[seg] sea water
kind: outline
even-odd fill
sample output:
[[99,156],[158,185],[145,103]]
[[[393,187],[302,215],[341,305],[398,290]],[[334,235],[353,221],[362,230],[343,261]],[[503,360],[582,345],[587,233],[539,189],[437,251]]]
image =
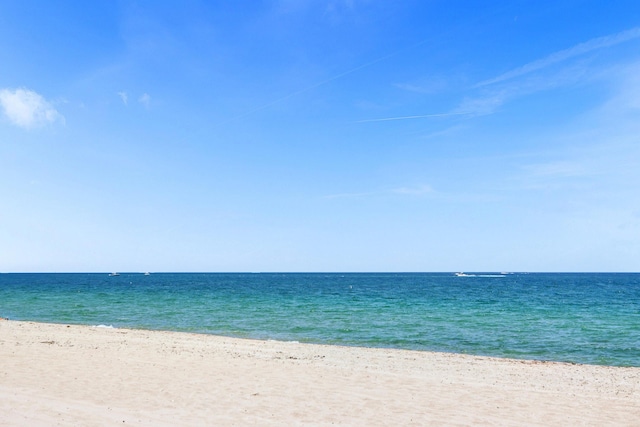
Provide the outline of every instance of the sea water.
[[310,274],[294,273],[226,274],[168,273],[145,275],[141,273],[101,274],[26,274],[0,274],[0,316],[18,320],[193,332],[248,338],[281,340],[340,345],[438,351],[491,356],[622,366],[640,366],[640,274],[478,274],[459,277],[450,273],[392,273]]

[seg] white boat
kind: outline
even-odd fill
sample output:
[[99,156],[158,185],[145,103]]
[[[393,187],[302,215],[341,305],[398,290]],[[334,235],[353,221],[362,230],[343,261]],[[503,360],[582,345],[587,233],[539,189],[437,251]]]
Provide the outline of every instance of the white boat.
[[506,277],[506,275],[504,274],[468,274],[461,272],[457,273],[455,273],[455,276],[460,277],[473,277],[492,278],[497,278]]
[[151,274],[149,272],[145,272],[144,274],[145,276],[149,276]]
[[115,272],[111,273],[109,273],[110,278],[111,277],[115,276],[119,276],[119,273]]

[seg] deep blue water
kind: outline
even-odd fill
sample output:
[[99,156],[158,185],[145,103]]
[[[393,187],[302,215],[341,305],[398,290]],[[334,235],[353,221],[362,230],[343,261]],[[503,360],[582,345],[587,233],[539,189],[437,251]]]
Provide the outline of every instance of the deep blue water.
[[509,274],[502,277],[457,277],[450,273],[398,273],[304,274],[300,273],[228,274],[168,273],[156,274],[124,273],[113,278],[105,274],[26,274],[0,274],[0,316],[21,320],[195,332],[240,337],[357,346],[384,347],[621,366],[640,366],[640,274]]

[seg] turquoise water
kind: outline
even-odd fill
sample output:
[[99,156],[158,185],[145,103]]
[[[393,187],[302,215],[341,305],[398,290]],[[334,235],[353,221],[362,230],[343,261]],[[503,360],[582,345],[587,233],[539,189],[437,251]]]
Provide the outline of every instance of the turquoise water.
[[493,356],[621,366],[640,366],[640,274],[517,274],[459,277],[449,273],[363,274],[297,274],[223,274],[169,273],[145,275],[138,273],[126,273],[113,277],[103,274],[0,274],[0,316],[21,320],[195,332],[240,337],[355,346],[382,347],[450,352]]

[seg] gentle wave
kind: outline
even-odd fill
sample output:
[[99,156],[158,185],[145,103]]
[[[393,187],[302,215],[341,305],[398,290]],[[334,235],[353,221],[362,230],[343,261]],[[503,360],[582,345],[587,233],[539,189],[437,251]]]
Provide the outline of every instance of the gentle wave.
[[457,277],[452,273],[299,274],[290,273],[268,274],[154,274],[150,276],[123,273],[110,277],[106,274],[10,274],[0,275],[0,316],[20,320],[82,324],[111,329],[115,320],[120,328],[184,331],[256,339],[371,347],[384,347],[623,366],[640,366],[640,274],[520,274],[475,273],[475,277]]

